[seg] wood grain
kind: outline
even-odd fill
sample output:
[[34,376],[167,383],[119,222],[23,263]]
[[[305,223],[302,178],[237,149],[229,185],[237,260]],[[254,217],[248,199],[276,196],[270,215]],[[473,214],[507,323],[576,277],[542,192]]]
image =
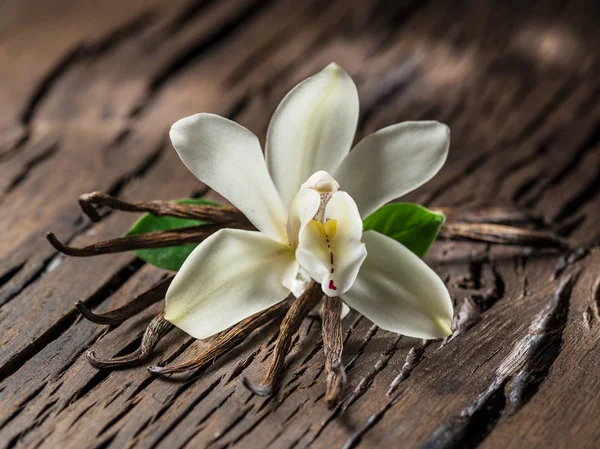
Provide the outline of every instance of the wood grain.
[[[0,4],[0,267],[0,448],[123,448],[350,448],[393,447],[422,448],[596,448],[600,439],[600,251],[600,72],[598,64],[600,7],[594,1],[404,1],[149,0],[110,0],[103,2],[7,0]],[[343,321],[343,363],[349,381],[341,402],[330,411],[324,403],[326,373],[320,322],[303,321],[274,398],[255,397],[242,384],[242,378],[261,379],[268,370],[278,328],[276,322],[250,335],[230,353],[201,368],[194,382],[174,383],[151,375],[144,366],[112,372],[94,369],[84,357],[88,349],[103,359],[127,356],[139,347],[145,328],[164,308],[160,301],[114,327],[101,326],[82,319],[74,305],[78,300],[98,314],[120,309],[167,275],[124,252],[85,259],[61,256],[43,237],[49,230],[71,247],[83,247],[121,235],[134,222],[134,214],[104,209],[102,222],[94,223],[77,207],[80,194],[99,190],[126,202],[178,199],[195,195],[222,201],[189,173],[168,143],[168,128],[178,118],[198,112],[214,112],[242,123],[263,141],[271,114],[289,89],[333,60],[341,65],[355,78],[362,106],[357,139],[383,127],[404,120],[440,120],[452,128],[452,143],[448,162],[434,179],[403,200],[450,208],[477,223],[477,212],[512,211],[495,216],[500,225],[514,222],[557,233],[570,247],[569,253],[467,242],[437,242],[425,259],[448,285],[455,303],[457,332],[449,341],[425,343],[385,332],[353,313]],[[205,352],[212,342],[195,342],[175,328],[160,340],[147,364],[179,364]]]

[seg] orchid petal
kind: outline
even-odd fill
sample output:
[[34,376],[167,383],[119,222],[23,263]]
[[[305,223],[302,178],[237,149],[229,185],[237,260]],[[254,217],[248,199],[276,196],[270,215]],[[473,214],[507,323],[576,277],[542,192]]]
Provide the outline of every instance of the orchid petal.
[[438,172],[445,162],[449,147],[450,130],[446,125],[433,121],[421,121],[419,122],[406,122],[390,126],[380,130],[359,142],[337,169],[333,175],[343,189],[349,193],[356,202],[362,217],[366,217],[386,203],[410,192],[428,181]]
[[259,142],[255,135],[237,123],[213,114],[202,113],[181,119],[172,126],[170,133],[171,140],[180,157],[189,170],[203,182],[227,199],[245,215],[255,227],[272,238],[282,242],[286,240],[285,226],[287,215],[273,183],[268,173]]
[[299,242],[298,239],[300,230],[302,226],[307,224],[314,216],[318,211],[320,203],[320,197],[319,193],[309,187],[305,187],[303,186],[295,197],[290,208],[289,213],[287,228],[289,243],[292,248],[296,248]]
[[286,207],[290,206],[302,183],[312,174],[318,170],[332,171],[349,152],[357,126],[359,106],[357,90],[350,77],[338,64],[332,63],[320,72],[302,82],[289,92],[280,104],[272,117],[267,134],[266,157],[269,171]]
[[373,231],[368,231],[362,234],[368,253],[352,288],[341,297],[349,306],[365,316],[383,329],[412,337],[429,339],[442,338],[452,334],[451,326],[453,314],[452,302],[447,289],[443,282],[434,271],[408,249],[393,239]]
[[[299,268],[298,274],[293,285],[292,290],[293,295],[297,298],[301,296],[301,295],[310,284],[312,279],[307,271],[301,267]],[[308,316],[323,319],[324,309],[324,303],[322,300],[309,314]],[[344,319],[350,312],[350,308],[346,304],[342,302],[341,318]]]
[[290,246],[295,249],[298,245],[298,238],[301,227],[305,226],[315,215],[319,209],[321,201],[320,195],[315,188],[320,186],[327,187],[333,191],[339,190],[339,185],[326,171],[318,171],[309,177],[301,186],[293,201],[289,211],[287,230]]
[[362,222],[355,204],[352,199],[346,192],[339,191],[332,194],[325,208],[325,223],[312,220],[301,228],[298,247],[296,251],[296,256],[301,266],[309,272],[312,278],[321,283],[323,292],[329,296],[339,296],[350,289],[366,256],[365,245],[361,242],[362,228]]
[[206,338],[226,329],[240,321],[281,301],[288,295],[298,272],[298,264],[289,246],[275,241],[259,232],[229,229],[223,229],[214,234],[199,245],[187,259],[173,281],[166,295],[165,318],[195,338]]

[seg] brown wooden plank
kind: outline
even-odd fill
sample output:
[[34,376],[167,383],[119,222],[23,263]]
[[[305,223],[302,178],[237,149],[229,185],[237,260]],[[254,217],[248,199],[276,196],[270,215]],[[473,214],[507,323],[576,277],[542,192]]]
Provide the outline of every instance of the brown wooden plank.
[[[121,234],[134,218],[115,212],[97,225],[83,220],[75,202],[80,193],[101,189],[129,199],[171,199],[203,189],[187,171],[165,139],[171,122],[199,110],[219,113],[237,120],[264,138],[270,115],[291,86],[335,59],[355,77],[363,107],[358,137],[403,119],[438,119],[451,125],[453,141],[449,161],[438,177],[406,199],[444,206],[510,205],[540,217],[577,247],[598,240],[596,220],[600,204],[598,125],[597,7],[588,2],[465,2],[460,9],[452,2],[287,2],[246,0],[202,1],[107,2],[101,9],[63,0],[34,9],[29,2],[4,2],[0,7],[0,59],[14,68],[1,74],[3,110],[0,114],[0,226],[0,238],[0,401],[0,447],[178,448],[183,447],[395,447],[400,441],[404,447],[595,447],[598,436],[598,253],[595,246],[558,272],[556,253],[461,243],[437,243],[426,259],[447,283],[462,319],[455,339],[422,347],[419,341],[383,332],[353,313],[344,323],[347,339],[343,356],[350,382],[344,407],[329,412],[322,401],[325,390],[320,323],[305,320],[276,399],[255,397],[240,383],[243,375],[257,382],[267,369],[276,326],[267,327],[207,369],[193,383],[174,383],[153,377],[142,367],[110,372],[89,366],[83,354],[88,347],[105,358],[133,351],[147,323],[162,309],[160,302],[114,329],[94,325],[80,318],[71,303],[80,299],[102,311],[116,308],[160,279],[164,272],[137,262],[130,253],[84,260],[59,257],[42,237],[47,229],[78,246]],[[159,345],[151,363],[188,359],[208,344],[193,341],[175,329]],[[515,358],[520,344],[532,338],[530,324],[547,312],[552,318],[539,345],[529,345],[525,358]],[[49,37],[39,46],[40,31]],[[508,372],[500,368],[517,359]]]

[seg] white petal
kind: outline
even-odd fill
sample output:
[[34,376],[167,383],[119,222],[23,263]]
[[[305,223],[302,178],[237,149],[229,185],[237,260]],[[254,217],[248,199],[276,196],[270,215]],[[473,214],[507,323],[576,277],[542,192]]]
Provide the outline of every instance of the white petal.
[[[312,279],[307,271],[300,267],[292,289],[293,295],[297,298],[301,296],[301,295],[310,283]],[[320,301],[318,305],[310,312],[309,312],[308,316],[322,319],[324,312],[324,302]],[[350,313],[350,308],[346,304],[342,302],[341,318],[343,319]]]
[[313,220],[301,228],[298,248],[296,252],[296,256],[302,267],[310,273],[311,277],[321,284],[324,293],[330,296],[339,296],[350,289],[366,256],[365,245],[361,242],[362,230],[362,222],[355,204],[346,192],[338,191],[332,195],[325,209],[325,225]]
[[444,164],[448,151],[450,139],[450,131],[446,125],[433,121],[423,121],[419,122],[406,122],[386,127],[367,137],[357,144],[333,175],[343,190],[347,191],[356,202],[362,217],[366,217],[383,205],[417,188],[432,178]]
[[309,187],[303,186],[295,197],[290,208],[287,225],[287,232],[289,243],[292,248],[296,248],[298,245],[298,238],[301,227],[307,224],[314,216],[319,209],[320,201],[320,197],[319,193]]
[[285,225],[287,217],[280,198],[268,173],[259,142],[255,135],[237,123],[216,115],[202,113],[181,119],[172,126],[170,133],[171,140],[180,157],[189,170],[203,182],[227,199],[245,215],[258,229],[271,237],[280,241],[285,241]]
[[434,271],[408,249],[393,239],[373,231],[367,231],[362,236],[367,248],[368,254],[353,286],[342,298],[348,305],[368,318],[381,328],[411,337],[431,339],[446,337],[452,333],[451,328],[453,313],[452,303],[448,291],[443,282]]
[[293,295],[297,298],[299,298],[309,285],[312,280],[309,273],[300,266],[297,275],[293,285],[291,289]]
[[205,338],[224,330],[253,314],[265,309],[281,301],[288,295],[296,277],[298,266],[293,253],[287,244],[278,243],[259,232],[228,229],[223,229],[214,234],[199,245],[187,259],[173,281],[166,295],[165,318],[195,338]]
[[359,106],[357,90],[350,76],[336,64],[332,63],[320,72],[302,82],[289,92],[277,108],[270,123],[267,135],[266,155],[269,171],[285,205],[289,207],[303,182],[317,170],[333,170],[348,153],[353,141],[358,119]]
[[325,170],[319,170],[311,175],[301,186],[301,188],[307,188],[311,187],[317,190],[325,190],[333,192],[339,190],[339,185],[335,179]]
[[296,248],[298,244],[298,237],[300,229],[313,219],[319,208],[321,202],[321,198],[318,192],[319,188],[333,192],[339,190],[339,185],[326,171],[318,171],[309,177],[301,186],[299,191],[294,198],[290,207],[287,225],[287,233],[289,242],[292,247]]

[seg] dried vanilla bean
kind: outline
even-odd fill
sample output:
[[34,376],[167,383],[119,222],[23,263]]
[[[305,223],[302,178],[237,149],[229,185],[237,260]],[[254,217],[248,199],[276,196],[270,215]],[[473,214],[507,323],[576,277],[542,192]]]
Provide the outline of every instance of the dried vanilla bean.
[[201,242],[214,233],[223,227],[219,225],[202,225],[197,226],[173,229],[166,231],[157,231],[116,238],[80,248],[71,247],[60,242],[53,233],[48,233],[46,237],[55,249],[66,255],[76,257],[85,257],[123,252],[133,250],[159,248],[182,245]]
[[487,206],[475,209],[461,209],[446,207],[431,207],[432,211],[444,214],[449,221],[455,221],[469,223],[508,224],[537,224],[541,222],[541,219],[529,213],[514,209],[510,209],[499,206]]
[[347,382],[345,370],[342,364],[342,359],[343,341],[341,315],[342,307],[342,303],[340,297],[326,297],[325,300],[322,326],[323,334],[323,346],[326,359],[325,366],[327,377],[327,386],[326,390],[325,401],[329,409],[333,408],[339,403]]
[[98,368],[107,368],[111,369],[125,367],[133,365],[145,360],[150,356],[159,342],[174,326],[164,318],[164,312],[160,312],[149,324],[143,336],[140,348],[130,354],[107,359],[97,359],[93,351],[88,351],[85,356],[90,363]]
[[154,365],[147,368],[152,374],[163,375],[182,373],[195,370],[213,361],[238,345],[249,335],[255,330],[277,318],[282,317],[290,307],[293,299],[293,295],[289,295],[291,296],[269,308],[255,314],[245,319],[236,325],[218,335],[206,350],[194,358],[177,365],[165,366]]
[[502,225],[478,223],[464,223],[451,221],[447,221],[440,230],[439,237],[451,240],[495,243],[504,245],[527,246],[538,248],[551,248],[568,249],[568,244],[563,240],[549,232],[524,229]]
[[[324,297],[325,300],[322,327],[327,383],[324,401],[330,409],[348,406],[340,404],[347,380],[342,360],[343,342],[341,315],[342,301],[336,297],[325,297],[319,284],[313,281],[297,300],[291,295],[283,301],[244,320],[218,335],[206,349],[192,359],[170,366],[149,366],[149,371],[157,376],[190,372],[198,369],[226,354],[246,339],[253,331],[283,316],[269,369],[261,384],[253,385],[244,377],[243,384],[257,395],[268,396],[273,394],[291,348],[293,337],[298,331],[303,320]],[[62,244],[53,233],[47,233],[47,240],[60,252],[70,256],[83,257],[142,249],[161,248],[202,242],[215,232],[223,228],[256,229],[237,208],[177,203],[170,201],[127,202],[100,192],[93,192],[80,196],[79,203],[84,213],[93,221],[100,221],[99,208],[200,220],[210,224],[120,237],[79,248]],[[440,207],[432,210],[446,214],[447,220],[441,229],[439,236],[446,239],[546,248],[568,249],[567,242],[551,232],[512,227],[506,224],[538,225],[542,220],[525,212],[491,206],[472,210],[464,210]],[[164,312],[154,318],[145,331],[139,348],[131,354],[105,359],[97,359],[91,350],[86,353],[89,362],[99,368],[118,368],[136,364],[149,358],[159,342],[174,326],[164,318]],[[97,324],[118,324],[164,298],[174,276],[169,276],[124,306],[102,314],[93,313],[83,302],[77,302],[76,306],[84,317]],[[428,342],[412,349],[401,372],[392,384],[388,395],[404,380],[421,357]]]
[[111,209],[132,212],[146,212],[158,216],[173,216],[188,219],[200,220],[229,227],[238,227],[242,228],[253,229],[253,227],[244,215],[237,209],[233,207],[222,206],[200,205],[188,204],[157,200],[148,202],[127,202],[102,192],[92,192],[80,196],[79,201],[80,206],[85,214],[93,221],[100,221],[101,218],[97,210],[97,206],[103,206]]
[[165,296],[169,286],[175,276],[170,276],[154,285],[151,289],[136,297],[127,304],[114,310],[101,314],[97,314],[93,312],[81,301],[77,301],[75,305],[82,315],[90,321],[97,324],[116,325],[120,323],[142,311],[151,305],[163,299]]
[[299,298],[295,300],[281,323],[279,334],[273,353],[273,359],[269,370],[261,384],[256,386],[251,384],[247,378],[243,377],[243,382],[246,387],[254,393],[260,396],[269,396],[273,394],[275,386],[284,365],[285,358],[291,347],[292,338],[299,329],[303,319],[310,313],[323,297],[321,286],[313,280]]

